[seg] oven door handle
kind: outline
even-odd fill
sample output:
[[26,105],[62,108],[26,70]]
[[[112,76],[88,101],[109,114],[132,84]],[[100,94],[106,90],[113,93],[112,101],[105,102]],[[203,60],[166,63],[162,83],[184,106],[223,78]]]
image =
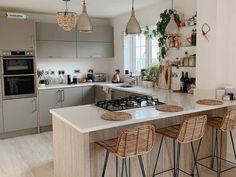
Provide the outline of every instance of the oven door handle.
[[36,112],[37,110],[37,105],[36,101],[38,100],[34,99],[32,101],[32,108],[33,112]]
[[12,77],[25,76],[34,76],[36,74],[17,74],[15,75],[3,75],[3,77]]

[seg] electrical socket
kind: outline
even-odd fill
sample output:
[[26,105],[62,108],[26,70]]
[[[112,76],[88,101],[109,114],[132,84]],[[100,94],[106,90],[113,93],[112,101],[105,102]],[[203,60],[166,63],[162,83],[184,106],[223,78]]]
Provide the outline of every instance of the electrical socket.
[[64,70],[59,70],[58,72],[59,76],[61,74],[63,74],[64,76],[65,72]]
[[80,73],[80,69],[75,69],[74,72],[74,74],[79,74]]

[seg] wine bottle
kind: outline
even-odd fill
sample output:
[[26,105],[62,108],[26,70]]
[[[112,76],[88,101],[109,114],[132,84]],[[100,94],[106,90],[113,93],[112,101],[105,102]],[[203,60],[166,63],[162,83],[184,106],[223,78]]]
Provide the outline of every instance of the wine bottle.
[[182,72],[182,75],[180,79],[180,91],[183,92],[184,90],[184,72]]
[[189,82],[188,72],[185,73],[184,82],[184,87],[183,91],[187,93],[188,92]]

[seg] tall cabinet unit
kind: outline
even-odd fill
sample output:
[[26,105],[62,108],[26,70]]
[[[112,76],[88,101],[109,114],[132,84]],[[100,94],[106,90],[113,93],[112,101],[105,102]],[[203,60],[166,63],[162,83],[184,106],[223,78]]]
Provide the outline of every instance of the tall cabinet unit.
[[30,49],[34,49],[35,47],[35,22],[34,22],[30,20],[19,20],[3,18],[0,18],[0,27],[1,25],[0,32],[0,49],[5,50],[13,50]]
[[37,56],[39,59],[50,58],[75,58],[77,57],[76,52],[76,31],[73,31],[67,32],[58,27],[58,25],[54,23],[37,23],[36,26],[36,35],[37,43],[36,41],[37,47]]
[[114,57],[113,29],[113,27],[105,26],[95,26],[94,29],[95,30],[91,33],[77,33],[77,49],[78,57],[81,58],[110,58]]

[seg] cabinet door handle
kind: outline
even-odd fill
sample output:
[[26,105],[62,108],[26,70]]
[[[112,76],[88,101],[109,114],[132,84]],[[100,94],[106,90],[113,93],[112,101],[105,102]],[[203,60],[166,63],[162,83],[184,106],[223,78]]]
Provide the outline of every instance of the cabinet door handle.
[[31,46],[34,50],[35,48],[35,39],[34,35],[31,35],[31,40],[32,46]]
[[57,103],[61,102],[61,90],[58,90],[57,93]]
[[32,102],[32,108],[33,112],[36,112],[37,110],[37,106],[36,99],[33,99]]
[[65,101],[65,97],[64,90],[61,90],[61,101],[64,102]]

